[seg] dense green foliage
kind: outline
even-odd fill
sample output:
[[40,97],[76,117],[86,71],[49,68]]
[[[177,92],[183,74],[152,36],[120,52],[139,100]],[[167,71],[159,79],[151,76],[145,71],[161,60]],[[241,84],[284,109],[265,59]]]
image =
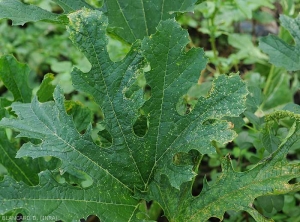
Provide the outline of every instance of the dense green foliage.
[[[216,218],[226,221],[296,221],[300,219],[299,211],[300,143],[300,107],[293,101],[299,90],[300,63],[299,56],[300,33],[299,16],[294,16],[294,10],[300,5],[295,1],[281,1],[283,15],[278,19],[282,25],[278,36],[270,35],[261,38],[252,23],[252,36],[232,29],[237,24],[245,30],[241,24],[248,25],[247,20],[273,22],[274,18],[261,9],[274,8],[272,0],[257,1],[253,0],[229,1],[216,0],[204,1],[189,0],[181,1],[131,1],[127,0],[81,1],[59,0],[24,3],[18,0],[0,0],[0,18],[11,19],[14,26],[26,24],[26,28],[9,27],[5,21],[0,24],[0,30],[12,29],[13,37],[5,33],[0,43],[3,47],[0,59],[0,185],[0,221],[16,221],[16,215],[26,216],[27,221],[76,221],[94,214],[101,221],[207,221]],[[197,31],[201,41],[180,26],[188,27],[190,32]],[[16,58],[29,64],[19,63]],[[225,51],[230,44],[230,52]]]

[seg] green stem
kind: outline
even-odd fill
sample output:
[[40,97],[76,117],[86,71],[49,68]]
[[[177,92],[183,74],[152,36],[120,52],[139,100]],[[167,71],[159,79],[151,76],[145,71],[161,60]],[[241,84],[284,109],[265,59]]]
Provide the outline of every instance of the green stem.
[[274,76],[274,68],[275,68],[273,64],[270,69],[270,70],[267,80],[266,84],[263,90],[263,94],[266,95],[269,90],[272,80]]
[[[216,60],[217,62],[218,58],[218,54],[216,46],[216,42],[215,33],[211,33],[210,41],[212,50],[213,50],[214,60]],[[218,68],[219,64],[217,64],[216,69],[218,70],[219,68],[219,66]]]
[[212,141],[212,145],[216,148],[216,151],[220,158],[221,157],[223,156],[221,150],[218,146],[216,141]]
[[214,60],[216,61],[216,70],[219,74],[221,72],[221,68],[218,59],[218,53],[216,45],[216,42],[215,31],[217,27],[215,25],[215,17],[218,12],[218,7],[216,7],[214,12],[213,13],[211,17],[208,21],[209,22],[210,36],[209,40],[211,44],[211,46],[213,53]]
[[245,127],[255,132],[260,132],[254,128],[247,125],[244,125]]
[[[270,69],[269,75],[268,75],[266,84],[263,90],[263,95],[266,96],[270,89],[270,88],[272,81],[273,77],[274,79],[274,71],[275,67],[273,64]],[[260,105],[258,109],[263,110],[264,105],[266,101],[265,99]]]

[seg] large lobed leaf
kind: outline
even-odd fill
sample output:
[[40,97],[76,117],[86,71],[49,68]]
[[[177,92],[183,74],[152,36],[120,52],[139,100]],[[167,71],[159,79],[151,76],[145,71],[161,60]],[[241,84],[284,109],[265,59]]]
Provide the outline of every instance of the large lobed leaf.
[[[167,20],[159,25],[157,33],[149,38],[145,39],[142,43],[143,54],[151,65],[151,71],[146,74],[146,79],[151,89],[151,98],[142,106],[143,101],[139,90],[130,98],[126,98],[126,91],[130,88],[138,74],[127,68],[127,62],[117,63],[111,62],[105,49],[106,41],[93,37],[97,31],[97,36],[101,36],[101,29],[105,29],[105,20],[102,16],[96,19],[101,14],[94,12],[90,16],[86,16],[80,12],[77,17],[72,17],[71,21],[78,21],[71,28],[71,38],[86,55],[90,62],[94,65],[89,74],[83,73],[76,69],[73,73],[73,82],[76,88],[91,94],[101,107],[105,117],[106,130],[110,133],[114,140],[126,147],[129,155],[136,164],[137,172],[140,172],[143,186],[147,186],[156,168],[160,169],[172,179],[172,184],[177,187],[184,181],[189,180],[194,176],[190,167],[182,167],[169,164],[176,152],[187,152],[192,149],[197,149],[202,153],[214,153],[214,147],[210,144],[213,139],[224,143],[233,139],[235,135],[233,131],[229,130],[229,124],[223,120],[212,124],[201,124],[210,119],[218,119],[224,116],[238,116],[244,109],[244,102],[247,91],[245,86],[238,76],[227,77],[223,76],[216,80],[208,98],[202,98],[198,105],[190,115],[184,116],[179,115],[176,109],[176,104],[198,78],[199,73],[204,67],[206,62],[203,56],[203,51],[199,49],[193,49],[186,53],[182,52],[188,41],[187,32],[182,30],[173,20]],[[149,127],[147,134],[142,138],[136,136],[131,127],[138,117],[138,108],[142,109],[148,119]],[[89,26],[93,17],[99,22],[99,28]],[[126,79],[121,75],[124,71]],[[103,37],[106,30],[102,30]],[[126,78],[126,74],[132,74]]]
[[265,37],[261,38],[260,41],[259,46],[263,51],[269,55],[270,59],[270,63],[274,64],[275,66],[282,67],[289,71],[293,71],[300,70],[300,16],[294,19],[284,15],[281,15],[280,18],[281,26],[288,30],[295,41],[295,45],[291,45],[285,42],[276,36],[272,35]]
[[[203,154],[216,152],[210,142],[215,141],[223,143],[230,141],[235,137],[235,132],[231,130],[231,124],[221,119],[225,116],[238,116],[245,110],[244,105],[247,92],[245,85],[237,75],[221,76],[215,80],[207,98],[201,97],[192,112],[183,116],[177,113],[176,104],[198,78],[206,63],[202,49],[195,49],[185,52],[185,47],[188,42],[188,34],[173,20],[164,21],[158,26],[156,34],[144,39],[141,45],[137,42],[123,61],[114,64],[110,59],[106,50],[107,40],[106,36],[107,18],[99,11],[82,10],[70,14],[70,38],[87,57],[92,64],[92,68],[89,73],[84,73],[77,69],[73,71],[72,76],[75,87],[92,95],[101,108],[105,117],[103,125],[112,138],[111,146],[107,148],[100,147],[94,144],[90,135],[90,127],[83,135],[78,132],[71,116],[66,114],[63,95],[59,87],[54,91],[54,101],[41,103],[34,99],[31,104],[14,103],[12,107],[18,117],[17,119],[2,119],[0,125],[21,131],[19,136],[41,140],[40,144],[25,143],[19,151],[17,157],[33,157],[52,156],[62,160],[61,173],[71,170],[87,173],[94,183],[88,188],[75,188],[67,184],[61,184],[55,181],[50,171],[40,173],[40,184],[34,188],[6,177],[0,184],[0,196],[2,200],[0,207],[1,214],[13,209],[24,208],[29,215],[51,215],[67,221],[77,220],[90,214],[98,215],[101,221],[134,221],[139,201],[133,198],[134,190],[146,191],[150,184],[150,189],[154,189],[153,178],[165,177],[167,182],[177,191],[182,183],[192,180],[194,176],[192,166],[182,165],[175,157],[194,149]],[[151,71],[145,74],[147,83],[151,88],[151,98],[145,102],[142,89],[134,90],[137,78],[142,72],[145,65],[144,56],[151,67]],[[140,109],[144,112],[148,122],[148,131],[143,137],[137,136],[132,128],[139,115]]]

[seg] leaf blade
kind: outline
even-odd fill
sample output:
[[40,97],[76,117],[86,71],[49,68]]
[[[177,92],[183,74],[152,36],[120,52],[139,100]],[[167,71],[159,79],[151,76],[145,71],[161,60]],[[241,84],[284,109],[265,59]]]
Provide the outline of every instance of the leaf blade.
[[106,0],[105,4],[107,8],[108,14],[107,13],[110,23],[110,27],[114,30],[113,32],[127,42],[132,43],[138,39],[142,39],[146,36],[153,34],[157,25],[158,25],[160,21],[175,17],[174,12],[183,12],[190,11],[192,7],[196,2],[196,0],[184,0],[180,2],[178,1],[165,0],[163,1],[158,0],[152,1],[142,0],[133,2],[129,0],[124,1],[116,0]]
[[[57,183],[49,171],[45,171],[39,174],[40,180],[40,185],[33,187],[28,186],[23,183],[17,183],[9,177],[0,182],[0,196],[2,200],[0,204],[0,214],[4,214],[6,209],[22,209],[27,210],[29,221],[33,221],[46,215],[57,220],[63,219],[69,221],[77,221],[81,218],[86,218],[91,214],[96,215],[103,221],[110,221],[114,220],[119,221],[128,221],[132,216],[136,210],[137,206],[137,202],[134,200],[124,202],[113,196],[105,195],[106,191],[99,193],[99,187],[95,187],[91,189],[84,190],[76,188],[66,184],[61,184]],[[47,208],[42,206],[47,204]],[[94,196],[96,192],[98,196]],[[33,214],[36,218],[34,220]],[[27,207],[28,204],[31,207]]]
[[285,158],[288,151],[299,139],[300,128],[299,115],[293,115],[296,119],[295,123],[286,138],[281,144],[276,152],[272,153],[270,157],[265,159],[260,162],[252,169],[245,172],[235,172],[231,164],[229,155],[222,159],[222,173],[216,182],[208,186],[205,179],[203,183],[207,185],[203,187],[201,193],[196,197],[192,196],[191,191],[191,183],[182,184],[180,191],[172,187],[168,182],[164,176],[160,178],[156,178],[156,182],[150,184],[148,193],[145,198],[158,201],[165,210],[167,217],[173,221],[207,221],[211,216],[223,219],[224,213],[228,210],[240,210],[249,212],[257,221],[274,221],[264,217],[260,214],[251,206],[255,198],[259,196],[284,194],[290,192],[300,190],[299,184],[288,184],[291,179],[299,177],[300,173],[300,167],[299,163],[287,163]]
[[289,71],[295,71],[300,69],[300,30],[300,16],[294,19],[283,15],[280,17],[281,25],[287,29],[291,34],[295,41],[295,45],[291,45],[285,42],[279,38],[275,36],[271,35],[266,37],[261,38],[259,42],[259,47],[266,53],[270,56],[270,63],[274,64],[275,66],[282,67]]
[[[130,99],[125,97],[124,93],[135,81],[143,63],[143,59],[135,45],[124,60],[114,64],[110,59],[106,50],[107,38],[105,35],[107,24],[107,18],[101,12],[84,10],[74,13],[69,17],[71,21],[69,30],[71,39],[78,48],[83,51],[92,64],[94,64],[89,73],[84,73],[77,69],[72,72],[72,79],[76,88],[91,94],[94,98],[101,108],[105,117],[103,124],[113,138],[113,143],[110,149],[121,152],[117,155],[124,155],[127,157],[123,159],[124,166],[128,166],[128,175],[133,173],[136,175],[128,176],[127,181],[133,188],[133,185],[140,187],[146,186],[141,171],[145,168],[142,161],[138,151],[142,145],[141,139],[138,139],[131,129],[134,121],[138,116],[138,108],[143,102],[142,91],[140,90],[133,94]],[[95,26],[90,26],[91,21],[98,24]],[[94,38],[95,34],[104,38]],[[123,114],[126,109],[126,116]],[[76,22],[80,19],[81,23]]]
[[31,71],[27,65],[19,63],[13,56],[8,55],[6,56],[2,56],[0,59],[0,78],[4,84],[7,88],[9,90],[13,93],[14,99],[14,101],[30,102],[32,94],[31,89],[28,85],[28,76],[30,72]]
[[[11,209],[11,206],[20,207],[26,202],[33,204],[34,208],[27,209],[31,215],[35,214],[39,208],[39,215],[58,215],[67,220],[73,220],[75,215],[79,218],[87,215],[87,210],[92,209],[93,213],[99,215],[101,220],[108,219],[105,215],[108,208],[102,206],[102,210],[96,211],[97,207],[96,203],[107,206],[111,208],[115,207],[122,211],[123,204],[126,209],[124,215],[132,214],[136,209],[138,202],[131,197],[132,191],[130,188],[114,176],[105,168],[111,166],[111,160],[108,159],[110,151],[101,149],[93,144],[87,131],[85,135],[81,135],[77,132],[71,117],[66,114],[61,90],[58,86],[55,90],[54,97],[55,102],[48,102],[41,104],[35,99],[29,104],[14,103],[13,108],[18,115],[20,119],[14,120],[9,120],[5,118],[1,120],[1,126],[8,127],[21,131],[20,136],[39,139],[43,142],[36,145],[29,143],[24,144],[18,152],[16,157],[24,157],[28,156],[35,158],[45,156],[51,156],[56,157],[62,160],[64,164],[59,168],[62,174],[68,167],[85,172],[93,179],[94,183],[91,188],[86,190],[75,188],[66,184],[59,184],[50,176],[50,172],[42,173],[40,177],[41,184],[36,187],[29,187],[21,183],[18,183],[8,178],[1,183],[1,192],[2,198],[8,200],[1,203],[3,205],[1,213],[5,213],[4,209]],[[24,202],[15,197],[16,190],[21,189],[28,190],[24,201],[24,193],[19,195],[23,197]],[[74,196],[70,199],[74,200],[74,204],[65,204],[63,196]],[[118,218],[122,221],[125,218],[121,215],[112,216],[115,212],[110,211],[109,217]],[[52,189],[57,186],[60,191],[46,194],[46,189]],[[10,192],[5,195],[4,191],[10,183],[14,185]],[[58,206],[60,206],[67,212],[74,212],[69,214],[63,215]],[[49,204],[49,208],[43,209],[44,204]],[[57,199],[62,199],[59,203],[52,203]],[[77,208],[75,203],[80,203],[80,210]],[[114,193],[107,193],[106,190],[114,190]],[[72,161],[77,158],[82,160],[77,162]],[[99,197],[95,197],[95,193],[101,193]],[[132,210],[126,208],[127,204]],[[42,179],[45,174],[47,179]],[[57,197],[61,193],[63,197]],[[124,166],[121,162],[119,166]],[[105,183],[100,181],[110,181]],[[88,198],[82,195],[90,196]],[[36,195],[40,195],[38,199]],[[100,157],[103,155],[107,157]],[[41,204],[34,204],[36,202]]]
[[27,5],[17,0],[1,0],[0,3],[0,19],[4,18],[13,20],[13,25],[23,25],[28,22],[45,21],[49,21],[62,23],[64,21],[62,17],[60,21],[60,15],[55,14],[42,9],[36,6],[32,5]]

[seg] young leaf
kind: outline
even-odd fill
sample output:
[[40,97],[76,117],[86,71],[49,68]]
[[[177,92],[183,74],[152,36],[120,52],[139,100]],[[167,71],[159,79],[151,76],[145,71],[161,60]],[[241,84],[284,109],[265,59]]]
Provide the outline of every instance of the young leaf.
[[71,100],[72,101],[69,101],[65,102],[65,106],[67,113],[73,117],[73,120],[76,128],[78,132],[81,132],[87,129],[88,125],[91,123],[92,119],[92,113],[88,108],[83,106],[80,102],[75,102]]
[[56,86],[52,85],[52,81],[54,80],[54,75],[49,73],[45,75],[43,80],[40,86],[38,92],[37,90],[37,95],[38,99],[40,102],[44,102],[48,101],[52,99],[52,97],[55,87]]
[[270,76],[270,83],[266,89],[265,87],[265,96],[261,106],[263,110],[271,110],[277,107],[283,106],[283,105],[293,101],[293,96],[295,93],[295,91],[291,89],[291,76],[282,68],[277,68],[277,67],[273,69],[273,73],[272,78]]
[[0,19],[6,18],[7,19],[11,19],[13,23],[13,25],[23,25],[28,22],[45,21],[59,22],[63,22],[64,21],[62,17],[60,17],[60,15],[52,13],[36,6],[32,5],[25,4],[18,0],[0,0]]
[[282,121],[285,119],[290,119],[289,122],[293,120],[295,118],[294,117],[291,112],[289,112],[281,110],[281,111],[274,112],[265,116],[264,121],[265,119],[265,122],[261,132],[261,141],[267,151],[271,153],[272,152],[276,150],[280,143],[280,135],[278,130],[282,127],[280,123],[280,119]]
[[300,70],[300,16],[294,19],[284,15],[280,16],[281,25],[290,32],[295,41],[295,45],[291,45],[285,42],[279,38],[275,36],[271,35],[260,39],[259,46],[263,51],[269,55],[270,59],[270,63],[274,64],[275,66],[282,67],[289,71],[293,71]]
[[[235,34],[229,34],[228,37],[228,43],[239,50],[237,53],[232,55],[232,57],[236,57],[240,59],[240,60],[244,60],[244,63],[248,64],[249,63],[254,63],[256,62],[261,63],[265,63],[265,61],[268,57],[259,50],[254,44],[251,39],[251,35],[244,34],[238,33],[240,34],[233,33]],[[243,1],[245,0],[240,0]]]
[[270,157],[260,162],[251,170],[244,172],[234,172],[229,156],[222,159],[222,173],[219,178],[215,183],[209,185],[205,179],[203,188],[200,194],[196,197],[192,196],[191,191],[192,183],[182,184],[180,191],[174,188],[170,185],[165,177],[158,177],[150,184],[148,192],[146,196],[146,200],[156,200],[162,207],[169,221],[179,222],[184,221],[196,222],[201,221],[206,221],[211,217],[216,217],[222,220],[224,214],[227,210],[246,211],[257,221],[274,221],[264,217],[256,211],[252,205],[254,199],[260,196],[284,194],[290,192],[300,190],[299,183],[289,185],[289,181],[300,176],[300,167],[299,163],[288,163],[285,158],[289,150],[300,138],[300,115],[295,115],[296,120],[287,137],[280,145],[277,151],[273,153]]
[[107,13],[110,27],[113,28],[113,32],[127,42],[132,43],[138,39],[142,39],[146,36],[150,36],[151,34],[155,33],[155,29],[159,23],[159,22],[167,19],[174,18],[176,14],[175,12],[183,12],[190,11],[197,0],[184,0],[180,1],[166,0],[163,1],[159,0],[153,0],[149,1],[145,0],[138,1],[124,0],[105,0],[105,4],[107,8]]
[[0,78],[6,87],[6,88],[12,92],[14,97],[14,101],[29,102],[31,101],[32,90],[29,88],[28,83],[28,76],[30,72],[30,70],[28,66],[24,64],[19,63],[13,56],[7,55],[8,56],[4,56],[0,57]]

